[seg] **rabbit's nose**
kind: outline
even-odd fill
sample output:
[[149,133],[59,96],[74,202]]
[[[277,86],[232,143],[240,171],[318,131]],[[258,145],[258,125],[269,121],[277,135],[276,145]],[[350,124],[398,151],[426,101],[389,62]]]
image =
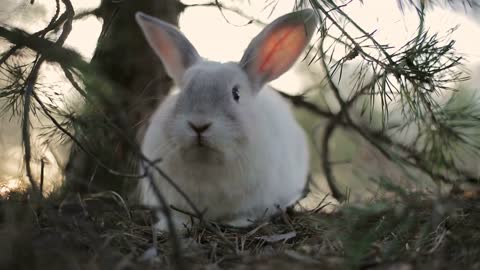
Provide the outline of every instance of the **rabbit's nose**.
[[206,131],[211,125],[213,123],[209,122],[204,124],[196,124],[189,121],[188,122],[188,123],[191,129],[193,130],[199,135]]

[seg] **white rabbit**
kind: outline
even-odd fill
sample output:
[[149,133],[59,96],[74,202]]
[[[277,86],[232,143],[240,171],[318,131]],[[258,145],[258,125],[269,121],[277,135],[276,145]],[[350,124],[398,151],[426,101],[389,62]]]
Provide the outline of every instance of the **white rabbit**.
[[[277,93],[264,85],[284,73],[292,66],[308,44],[317,24],[313,10],[303,10],[284,15],[266,27],[250,44],[239,62],[218,63],[202,59],[192,45],[174,26],[142,13],[137,13],[136,18],[149,44],[159,57],[178,88],[178,93],[168,96],[152,116],[147,128],[142,145],[142,153],[151,160],[163,159],[158,166],[183,190],[200,210],[205,210],[205,218],[238,227],[247,226],[260,218],[266,217],[294,203],[301,198],[307,179],[309,156],[305,134],[294,118],[288,103]],[[151,167],[149,171],[169,205],[191,212],[191,208],[180,194]],[[138,189],[142,204],[157,208],[161,206],[148,181],[145,177],[139,183]],[[190,221],[190,217],[173,210],[175,226],[180,229]],[[165,219],[159,211],[160,221],[155,225],[158,230],[167,230]]]

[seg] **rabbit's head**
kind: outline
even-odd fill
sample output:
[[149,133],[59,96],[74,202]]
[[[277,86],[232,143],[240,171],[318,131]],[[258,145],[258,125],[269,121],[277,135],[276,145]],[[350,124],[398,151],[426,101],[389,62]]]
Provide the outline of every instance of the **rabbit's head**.
[[173,106],[167,113],[164,130],[171,144],[179,148],[187,159],[208,161],[211,157],[216,161],[235,159],[239,148],[250,140],[258,127],[252,126],[252,118],[259,117],[255,100],[258,93],[266,83],[280,76],[293,65],[308,43],[315,29],[317,23],[313,10],[304,10],[282,16],[269,25],[257,36],[253,39],[239,62],[218,63],[202,59],[189,41],[174,26],[142,13],[137,13],[136,18],[149,44],[162,61],[168,74],[180,90]]

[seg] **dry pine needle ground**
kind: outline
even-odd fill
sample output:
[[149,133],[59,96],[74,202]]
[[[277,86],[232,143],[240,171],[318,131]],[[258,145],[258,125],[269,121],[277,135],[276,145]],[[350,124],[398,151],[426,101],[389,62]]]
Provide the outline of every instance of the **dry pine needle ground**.
[[[315,213],[285,213],[268,222],[264,222],[245,229],[228,228],[214,225],[219,231],[212,232],[199,225],[183,234],[181,240],[183,261],[188,269],[373,269],[480,269],[480,198],[467,193],[434,200],[420,194],[411,195],[400,202],[376,202],[362,206],[345,206],[332,214]],[[150,225],[152,219],[148,210],[124,204],[123,200],[111,194],[102,194],[76,199],[77,203],[62,205],[52,198],[44,202],[44,206],[39,210],[30,204],[23,194],[1,200],[0,231],[0,269],[155,269],[173,269],[171,241],[163,233],[154,237]]]

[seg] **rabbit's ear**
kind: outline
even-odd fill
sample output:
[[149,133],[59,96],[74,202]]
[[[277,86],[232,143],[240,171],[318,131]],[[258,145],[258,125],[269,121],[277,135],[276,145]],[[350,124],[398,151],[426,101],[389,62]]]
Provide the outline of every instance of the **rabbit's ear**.
[[317,26],[317,20],[313,10],[307,9],[301,11],[293,12],[278,18],[270,24],[252,40],[245,52],[240,62],[240,66],[245,70],[255,89],[257,92],[267,82],[277,78],[285,72],[292,66],[308,44]]
[[184,73],[190,66],[200,59],[200,57],[195,49],[185,36],[172,25],[145,14],[141,12],[137,12],[135,16],[136,20],[143,32],[149,44],[153,50],[160,58],[165,68],[168,75],[174,80],[176,84],[179,84]]

